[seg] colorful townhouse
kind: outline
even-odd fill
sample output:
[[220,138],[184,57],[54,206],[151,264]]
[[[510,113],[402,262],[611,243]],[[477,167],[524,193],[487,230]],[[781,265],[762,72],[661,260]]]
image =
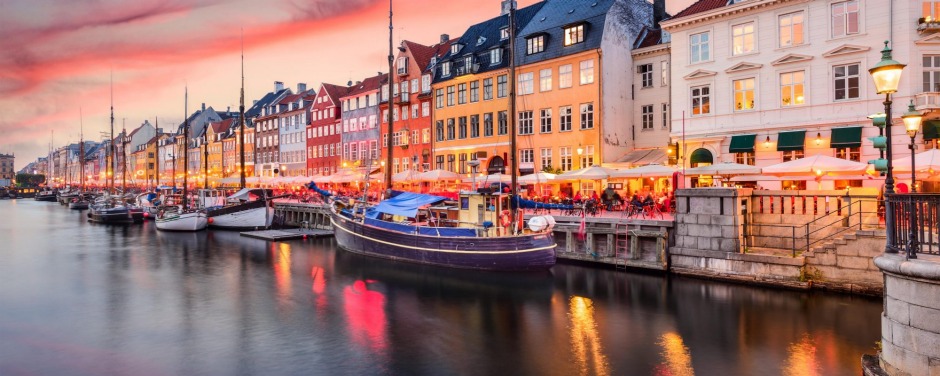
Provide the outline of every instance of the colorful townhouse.
[[[935,148],[938,135],[934,120],[940,113],[940,26],[927,21],[934,17],[935,1],[846,0],[787,1],[783,0],[741,1],[699,0],[659,25],[671,35],[672,138],[680,144],[681,162],[688,167],[724,162],[734,162],[766,166],[818,154],[862,162],[879,159],[879,152],[868,139],[880,133],[867,116],[884,112],[885,95],[877,94],[868,70],[881,60],[885,40],[890,40],[894,60],[907,65],[902,74],[898,90],[893,96],[892,131],[894,158],[909,155],[911,142],[899,118],[913,99],[917,110],[927,112],[923,129],[917,135],[915,144]],[[881,187],[882,178],[856,176],[822,181],[791,180],[750,182],[768,189],[843,189],[849,187]],[[687,182],[694,186],[712,185],[710,177],[691,176]]]
[[[510,145],[508,122],[509,104],[509,73],[508,66],[510,38],[508,18],[510,1],[502,1],[500,16],[471,26],[460,38],[450,44],[448,52],[433,66],[434,72],[432,87],[433,94],[432,131],[434,159],[432,168],[443,169],[463,174],[471,172],[467,162],[471,160],[481,160],[479,170],[489,173],[505,173]],[[547,2],[543,1],[515,11],[517,28],[521,30]]]
[[255,175],[260,176],[274,176],[274,168],[280,169],[280,152],[279,145],[280,141],[278,112],[281,101],[287,96],[293,94],[290,88],[285,88],[283,82],[275,81],[274,91],[268,93],[253,105],[246,113],[255,127]]
[[[433,67],[439,59],[447,53],[451,42],[449,36],[444,33],[437,44],[427,46],[406,40],[401,43],[393,71],[393,81],[394,87],[391,107],[393,111],[392,154],[392,163],[393,173],[410,169],[418,171],[428,170],[431,166],[432,150],[431,108],[433,99],[431,85],[434,72]],[[388,153],[387,142],[388,136],[389,84],[385,83],[382,90],[382,99],[380,103],[382,141],[379,146],[384,161]]]
[[[677,161],[677,144],[671,142],[670,135],[672,123],[670,119],[670,52],[669,35],[657,26],[666,14],[661,2],[655,2],[653,24],[642,29],[634,43],[631,53],[634,66],[632,70],[634,94],[633,101],[633,115],[630,132],[634,147],[631,151],[614,161],[613,166],[640,166],[650,164],[676,165]],[[642,179],[642,186],[631,187],[630,191],[645,189],[659,191],[664,187],[653,187],[650,179]]]
[[281,176],[295,176],[306,175],[306,131],[307,119],[316,94],[313,90],[307,90],[305,83],[297,83],[297,93],[285,96],[279,103],[277,117],[278,127],[280,166]]
[[223,138],[228,135],[232,126],[237,122],[237,118],[227,118],[226,120],[211,122],[206,129],[206,139],[208,142],[208,172],[210,178],[216,180],[224,177]]
[[341,135],[342,149],[342,158],[341,167],[366,167],[377,168],[381,165],[378,156],[379,126],[379,90],[388,78],[387,74],[379,73],[378,75],[367,78],[350,86],[349,92],[339,99],[342,106],[342,131]]
[[310,111],[309,122],[307,126],[307,164],[308,176],[321,175],[329,175],[338,171],[342,162],[342,115],[340,98],[346,96],[351,90],[350,86],[341,86],[323,83],[317,91],[316,97]]

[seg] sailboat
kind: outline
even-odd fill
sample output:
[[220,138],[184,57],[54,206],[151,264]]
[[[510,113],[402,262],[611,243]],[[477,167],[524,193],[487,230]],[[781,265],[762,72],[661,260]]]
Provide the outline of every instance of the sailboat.
[[[188,174],[184,174],[183,183],[183,192],[181,202],[171,206],[163,206],[158,213],[156,220],[156,226],[158,230],[167,231],[200,231],[206,229],[208,225],[208,219],[204,210],[190,209],[188,206]],[[188,144],[189,140],[188,101],[188,87],[185,96],[184,114],[183,141]],[[184,150],[184,166],[188,166],[188,152]]]
[[89,204],[85,196],[85,179],[84,158],[85,154],[83,134],[83,122],[80,109],[80,134],[79,157],[79,163],[81,167],[80,174],[80,188],[78,196],[69,203],[69,209],[76,210],[86,210],[89,208]]
[[90,208],[88,215],[90,221],[99,223],[112,224],[132,224],[133,220],[124,200],[119,197],[114,196],[114,171],[115,161],[114,128],[113,86],[113,80],[112,79],[110,126],[111,133],[110,138],[111,140],[110,145],[108,165],[108,174],[110,178],[110,184],[108,193],[99,198]]
[[246,188],[245,169],[245,147],[244,143],[245,125],[244,82],[244,52],[242,52],[242,74],[241,81],[239,125],[240,131],[238,142],[240,146],[240,190],[234,194],[226,198],[224,205],[215,207],[207,206],[207,211],[209,226],[213,228],[228,230],[256,230],[270,227],[274,218],[273,197],[273,191],[266,189],[252,189]]
[[[512,166],[512,189],[508,194],[501,192],[461,192],[457,205],[449,203],[447,198],[425,194],[391,191],[390,172],[386,172],[385,184],[389,197],[375,205],[360,201],[331,200],[331,219],[337,244],[348,252],[395,260],[457,268],[484,270],[545,270],[555,265],[555,243],[552,232],[553,219],[546,217],[529,221],[529,228],[522,228],[521,218],[517,221],[515,206],[509,202],[515,197],[517,168]],[[515,39],[515,7],[513,1],[509,13],[510,88],[514,88],[515,69],[512,55]],[[394,87],[392,44],[390,35],[389,52],[389,88]],[[510,122],[515,119],[515,90],[510,90]],[[515,154],[515,126],[511,123],[511,154]],[[389,110],[388,133],[393,133],[393,112]],[[311,182],[310,188],[324,196],[330,195]],[[386,168],[392,165],[390,151],[387,156]],[[391,0],[388,25],[391,31]],[[393,147],[390,141],[386,149],[391,151]]]

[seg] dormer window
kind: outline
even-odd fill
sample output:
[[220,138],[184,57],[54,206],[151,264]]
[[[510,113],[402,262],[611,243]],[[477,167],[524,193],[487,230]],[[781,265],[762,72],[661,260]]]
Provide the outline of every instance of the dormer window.
[[501,63],[501,50],[500,48],[497,48],[490,50],[490,64],[492,65],[496,65]]
[[527,50],[526,51],[527,55],[543,52],[544,50],[544,35],[539,35],[534,37],[528,38],[526,42],[527,46]]
[[473,58],[472,56],[468,56],[464,58],[464,66],[467,71],[467,73],[470,73],[471,67],[473,63]]
[[450,67],[451,63],[450,62],[446,62],[441,65],[441,73],[442,77],[449,77],[451,73],[450,72]]
[[482,36],[480,36],[477,41],[476,45],[479,46],[486,42],[486,38]]
[[432,67],[436,65],[437,63],[437,57],[435,56],[433,56],[430,61],[430,66]]
[[505,27],[500,29],[500,38],[501,40],[505,40],[509,38],[509,32],[508,27]]
[[569,46],[580,43],[584,42],[584,24],[579,24],[564,28],[564,38],[565,36],[564,45]]
[[458,44],[453,44],[451,47],[451,54],[458,54],[462,47],[462,45]]
[[408,70],[408,58],[404,56],[398,58],[397,65],[397,71],[398,75],[406,75]]

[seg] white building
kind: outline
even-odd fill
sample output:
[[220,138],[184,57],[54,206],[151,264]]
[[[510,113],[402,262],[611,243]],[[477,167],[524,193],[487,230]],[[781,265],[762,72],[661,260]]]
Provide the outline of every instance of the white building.
[[[895,159],[907,155],[910,141],[899,119],[911,98],[940,82],[940,35],[917,31],[923,5],[938,6],[936,1],[844,0],[700,0],[660,25],[671,34],[672,64],[672,139],[681,143],[682,161],[687,166],[730,161],[765,166],[805,156],[820,154],[866,162],[880,156],[867,139],[880,133],[867,117],[884,111],[884,96],[877,94],[867,70],[879,62],[885,40],[890,40],[894,59],[908,65],[902,76],[900,89],[894,96],[892,136]],[[859,176],[837,181],[822,181],[822,188],[842,188],[846,186],[881,186],[883,179]],[[759,182],[765,188],[803,188],[804,182]],[[932,97],[936,109],[940,94],[922,95],[923,102]],[[710,184],[707,178],[692,177],[692,184]],[[927,130],[927,138],[936,138],[936,132]],[[938,55],[937,68],[933,68],[933,55]],[[810,180],[807,189],[820,187]],[[937,74],[922,74],[937,69]]]

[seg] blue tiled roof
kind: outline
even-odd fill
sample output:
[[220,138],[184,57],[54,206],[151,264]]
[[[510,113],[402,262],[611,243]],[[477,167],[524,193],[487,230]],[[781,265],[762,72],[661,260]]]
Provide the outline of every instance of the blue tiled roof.
[[[630,25],[632,29],[638,30],[652,22],[652,4],[644,0],[547,0],[547,3],[517,35],[515,56],[517,65],[529,64],[600,48],[608,16],[619,17],[618,23]],[[564,46],[564,28],[568,25],[584,24],[584,41],[570,46]],[[539,34],[544,35],[544,51],[526,56],[528,38]],[[613,37],[626,39],[625,43],[632,43],[635,36],[622,35]]]
[[[465,69],[463,59],[467,56],[474,55],[473,62],[479,67],[474,73],[481,73],[507,67],[508,63],[508,57],[505,52],[508,48],[509,40],[500,40],[500,30],[508,26],[508,15],[502,15],[472,26],[453,44],[463,45],[461,49],[455,54],[448,52],[436,66],[435,82],[447,81],[462,74],[457,74],[459,69],[464,75]],[[548,1],[542,1],[516,11],[516,19],[517,29],[524,27]],[[494,65],[490,64],[489,55],[490,50],[498,47],[503,49],[501,62]],[[446,77],[441,77],[440,68],[445,62],[451,62],[451,74]]]
[[246,110],[246,118],[251,118],[259,116],[261,112],[262,108],[268,105],[275,100],[281,97],[283,93],[289,89],[286,88],[276,92],[269,92],[263,97]]

